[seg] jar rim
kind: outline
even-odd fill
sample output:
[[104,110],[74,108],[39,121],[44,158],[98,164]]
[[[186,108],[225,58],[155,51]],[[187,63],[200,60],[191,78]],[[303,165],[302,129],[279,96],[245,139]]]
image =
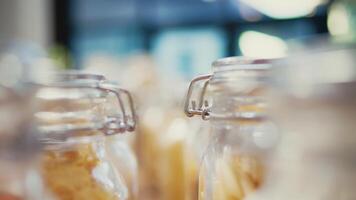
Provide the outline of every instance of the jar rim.
[[255,58],[240,56],[235,56],[233,57],[229,57],[221,58],[216,60],[212,63],[212,67],[214,72],[228,71],[235,70],[265,70],[269,69],[272,62],[276,60],[277,59],[263,59]]

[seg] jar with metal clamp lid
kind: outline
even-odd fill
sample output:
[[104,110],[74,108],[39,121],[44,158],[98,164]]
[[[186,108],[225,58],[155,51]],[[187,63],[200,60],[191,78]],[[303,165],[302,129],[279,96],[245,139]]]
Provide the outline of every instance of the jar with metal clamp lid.
[[[123,134],[113,134],[105,138],[105,145],[108,156],[112,162],[114,167],[121,174],[124,181],[128,189],[128,200],[134,200],[138,198],[138,172],[137,159],[130,140],[133,135]],[[109,115],[113,116],[117,115],[122,109],[123,113],[119,115],[126,116],[126,119],[123,119],[128,125],[127,131],[132,132],[136,126],[136,122],[132,118],[136,116],[133,100],[130,93],[126,89],[119,88],[117,84],[106,79],[104,76],[98,75],[79,74],[74,72],[71,76],[76,77],[76,80],[79,81],[84,78],[88,79],[92,79],[92,81],[105,81],[107,86],[110,84],[114,88],[118,89],[126,98],[121,98],[122,103],[118,101],[117,97],[113,95],[108,95],[106,99],[107,103],[105,103],[105,111]],[[120,104],[124,105],[128,105],[130,106],[126,109]],[[130,115],[126,114],[126,110],[130,111]],[[116,108],[120,107],[120,109]]]
[[[129,191],[128,187],[119,171],[115,167],[107,152],[105,136],[107,136],[134,130],[135,126],[135,115],[133,109],[130,93],[109,82],[102,76],[84,74],[71,73],[67,74],[57,74],[57,80],[50,84],[42,85],[36,97],[40,103],[40,110],[35,114],[41,131],[41,141],[44,146],[44,150],[41,162],[41,171],[46,187],[52,195],[54,199],[64,200],[69,199],[122,200],[129,199]],[[127,98],[130,105],[124,104],[124,98]],[[126,112],[128,107],[130,112]]]
[[259,192],[249,198],[255,200],[269,199],[278,200],[336,200],[347,200],[356,199],[355,185],[356,181],[356,126],[355,122],[356,114],[356,60],[355,56],[356,50],[355,46],[337,46],[323,46],[323,49],[306,50],[302,53],[296,54],[273,64],[273,70],[269,84],[271,89],[268,95],[268,100],[270,107],[270,115],[281,133],[280,141],[273,152],[268,169],[265,183]]
[[[240,57],[230,57],[217,60],[212,64],[213,74],[198,77],[192,81],[188,91],[185,107],[185,113],[190,117],[196,115],[200,115],[205,120],[210,120],[211,132],[210,141],[204,156],[200,170],[199,187],[199,199],[204,200],[237,200],[244,199],[248,194],[252,193],[260,186],[264,176],[264,154],[273,147],[276,137],[268,130],[274,128],[267,118],[265,112],[266,106],[264,93],[266,89],[264,83],[267,76],[270,65],[268,60],[258,60]],[[198,94],[197,100],[193,100],[194,89],[200,84],[202,89]],[[206,99],[210,96],[210,100]]]

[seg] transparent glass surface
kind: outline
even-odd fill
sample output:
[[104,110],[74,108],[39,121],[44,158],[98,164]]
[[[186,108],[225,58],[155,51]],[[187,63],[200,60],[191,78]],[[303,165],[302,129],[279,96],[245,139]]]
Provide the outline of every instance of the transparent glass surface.
[[[41,75],[46,74],[46,69],[47,65],[40,65],[38,61],[46,59],[42,56],[37,55],[35,51],[30,51],[27,45],[23,44],[12,44],[5,47],[2,42],[0,52],[0,147],[0,200],[33,200],[44,199],[44,194],[42,190],[42,184],[37,169],[38,154],[40,149],[36,136],[38,132],[35,127],[33,121],[33,114],[36,103],[33,97],[36,89],[25,82],[31,80],[45,81]],[[32,67],[37,63],[36,69]],[[38,69],[44,70],[41,73]]]
[[210,81],[210,90],[212,98],[212,104],[210,116],[211,136],[208,148],[205,153],[200,172],[199,187],[199,200],[237,200],[244,199],[259,188],[264,180],[264,176],[266,153],[272,149],[277,137],[272,130],[273,126],[266,117],[265,89],[264,84],[266,79],[270,61],[264,60],[259,60],[237,57],[231,57],[218,60],[213,63],[213,75]]
[[[111,128],[116,128],[115,123],[122,121],[122,109],[117,105],[117,99],[115,94],[111,93],[106,89],[101,89],[100,80],[93,80],[89,79],[77,80],[69,75],[65,75],[65,77],[57,82],[45,86],[41,86],[39,91],[36,96],[39,102],[39,110],[35,115],[41,131],[40,139],[44,146],[44,150],[41,159],[41,174],[45,183],[46,189],[51,195],[51,199],[61,200],[78,199],[108,200],[110,199],[121,200],[132,199],[131,182],[127,178],[128,169],[121,168],[134,159],[129,155],[125,148],[110,149],[111,144],[107,140],[108,135],[115,134],[119,131]],[[111,154],[116,151],[121,151],[115,153],[116,157]],[[126,155],[118,158],[117,155]],[[113,123],[115,126],[107,125]]]
[[275,122],[281,135],[281,139],[271,157],[271,162],[268,168],[265,185],[252,199],[272,199],[277,200],[288,199],[295,200],[299,199],[314,200],[337,199],[344,200],[356,198],[356,193],[354,189],[355,179],[355,125],[354,120],[356,116],[356,81],[356,63],[354,46],[324,46],[322,50],[306,51],[275,63],[272,78],[270,82],[271,88],[268,98],[271,116]]
[[39,147],[35,137],[36,130],[33,128],[31,115],[33,110],[30,108],[32,98],[29,96],[25,99],[7,88],[0,86],[0,123],[2,124],[0,128],[0,200],[13,199],[23,199],[34,200],[42,198],[41,183],[40,179],[36,171],[36,160]]
[[138,168],[137,159],[134,151],[132,147],[132,139],[130,133],[127,135],[117,135],[106,138],[106,146],[109,156],[113,163],[115,167],[121,174],[128,188],[128,193],[129,191],[128,198],[130,200],[134,200],[138,198]]
[[42,156],[41,165],[41,173],[46,187],[50,192],[54,199],[89,199],[112,200],[127,199],[127,188],[119,174],[115,169],[107,154],[105,147],[105,140],[102,136],[96,137],[91,136],[90,138],[70,139],[65,142],[49,145],[48,144]]

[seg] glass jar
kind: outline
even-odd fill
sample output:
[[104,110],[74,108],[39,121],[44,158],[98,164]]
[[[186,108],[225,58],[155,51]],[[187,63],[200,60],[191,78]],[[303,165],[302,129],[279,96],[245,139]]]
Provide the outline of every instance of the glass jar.
[[[39,175],[36,170],[40,146],[36,137],[37,131],[34,125],[33,114],[36,108],[36,102],[34,96],[37,88],[26,83],[26,81],[34,81],[45,82],[40,75],[46,75],[46,69],[42,67],[42,71],[38,71],[38,68],[34,68],[33,64],[44,57],[40,56],[37,57],[29,54],[35,51],[27,52],[23,45],[17,49],[6,47],[0,50],[0,144],[0,200],[33,200],[44,199],[41,180]],[[21,50],[26,54],[26,59],[17,51]]]
[[333,199],[344,200],[355,199],[356,169],[356,137],[355,133],[356,127],[355,121],[356,115],[356,60],[355,56],[356,50],[355,46],[345,47],[334,46],[312,52],[308,51],[300,54],[291,56],[274,64],[274,68],[270,82],[271,90],[268,96],[270,104],[270,114],[281,133],[280,141],[272,155],[264,187],[250,199],[296,200],[329,200]]
[[[116,170],[118,170],[122,176],[125,183],[128,189],[128,200],[133,200],[138,199],[138,169],[137,158],[132,144],[134,135],[130,134],[113,134],[104,138],[106,139],[105,144],[108,155],[114,166]],[[122,110],[125,112],[120,115],[126,116],[127,119],[123,119],[128,125],[127,131],[131,132],[135,130],[136,124],[136,113],[131,95],[128,91],[118,87],[115,83],[110,82],[106,80],[107,84],[110,83],[113,88],[119,89],[123,96],[122,101],[123,106],[120,106],[116,96],[112,96],[107,98],[108,104],[105,109],[109,111],[109,115],[118,115],[117,112]],[[129,105],[127,109],[123,108],[124,105]],[[122,108],[120,110],[116,108],[118,107]]]
[[174,200],[190,199],[185,196],[188,192],[186,189],[187,184],[185,174],[185,165],[186,163],[184,159],[185,149],[185,135],[190,131],[183,113],[178,110],[177,106],[166,106],[161,103],[161,106],[153,106],[143,113],[138,130],[138,153],[140,164],[140,200],[163,200],[167,199]]
[[199,195],[199,173],[200,165],[204,156],[207,147],[209,143],[210,135],[210,130],[209,121],[202,121],[197,118],[193,120],[189,120],[188,129],[190,131],[185,131],[190,134],[185,138],[184,159],[184,172],[185,177],[184,177],[186,184],[185,183],[186,191],[186,200],[197,200]]
[[128,200],[133,200],[138,199],[138,169],[137,158],[135,153],[131,144],[131,139],[132,139],[129,135],[125,134],[119,134],[117,135],[113,135],[109,137],[106,137],[106,148],[109,156],[112,161],[115,168],[119,171],[123,178],[128,189]]
[[17,199],[35,200],[41,198],[41,184],[35,170],[36,164],[36,155],[38,154],[39,146],[35,139],[35,130],[32,123],[31,115],[32,111],[31,105],[33,99],[28,94],[23,96],[11,90],[0,85],[0,123],[2,124],[0,128],[0,200]]
[[[41,161],[41,173],[48,191],[52,194],[53,199],[84,199],[107,200],[112,199],[119,200],[129,199],[129,189],[123,178],[122,174],[115,167],[112,160],[107,152],[105,135],[107,136],[134,130],[135,124],[135,118],[130,94],[126,91],[109,82],[103,76],[84,74],[71,73],[67,74],[59,74],[56,81],[47,85],[42,85],[36,97],[40,100],[40,110],[35,115],[39,124],[41,132],[41,140],[44,146],[44,150]],[[130,113],[127,112],[127,107],[124,103],[124,97],[128,99]]]
[[[204,156],[200,170],[199,187],[199,199],[203,200],[222,200],[243,199],[249,194],[255,191],[260,186],[264,176],[264,154],[272,148],[276,138],[272,131],[268,131],[273,127],[265,115],[265,108],[266,106],[264,93],[265,89],[264,83],[267,76],[270,64],[268,60],[259,60],[240,57],[230,57],[217,60],[212,64],[213,74],[199,77],[193,80],[188,91],[185,109],[187,116],[201,115],[203,119],[210,121],[211,130],[210,141]],[[192,89],[201,83],[202,90],[198,93],[196,100],[191,100],[194,92]],[[207,100],[208,95],[211,99]]]

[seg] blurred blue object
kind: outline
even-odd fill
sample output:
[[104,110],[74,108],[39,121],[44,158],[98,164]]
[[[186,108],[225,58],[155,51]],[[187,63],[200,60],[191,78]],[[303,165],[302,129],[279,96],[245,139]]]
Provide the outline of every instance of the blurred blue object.
[[[84,25],[95,23],[101,25],[123,25],[142,24],[148,26],[179,25],[189,23],[223,23],[227,21],[233,21],[238,22],[245,21],[261,15],[259,11],[238,0],[151,0],[107,0],[103,1],[89,0],[73,0],[71,4],[71,13],[74,23]],[[321,15],[325,13],[325,5],[318,7],[315,11],[314,15]],[[269,18],[263,15],[263,20],[268,20]]]
[[107,0],[103,1],[89,0],[73,0],[70,8],[71,8],[70,12],[72,20],[73,25],[82,27],[95,25],[98,26],[103,26],[107,25],[112,27],[113,25],[117,26],[118,25],[124,26],[135,23],[137,14],[136,7],[136,1],[130,0]]
[[327,32],[326,19],[326,13],[327,5],[320,6],[308,17],[286,20],[278,20],[267,17],[251,6],[238,0],[114,0],[97,1],[93,0],[74,0],[69,3],[70,18],[70,29],[68,34],[69,42],[64,41],[72,53],[77,66],[82,66],[84,60],[94,54],[105,54],[120,58],[124,58],[136,53],[147,52],[153,55],[160,70],[167,70],[171,73],[178,73],[188,78],[195,74],[206,71],[212,61],[220,57],[240,55],[238,39],[241,34],[246,31],[257,31],[284,39],[303,37],[307,35],[325,33]]
[[72,47],[71,47],[76,61],[75,65],[81,67],[85,59],[95,54],[100,54],[107,55],[119,58],[125,57],[138,52],[143,49],[143,40],[142,35],[139,30],[135,29],[128,30],[108,29],[100,30],[92,29],[89,31],[78,31],[75,33],[71,43]]
[[152,53],[160,71],[168,75],[177,76],[181,76],[185,78],[191,78],[195,75],[201,73],[206,73],[210,68],[211,63],[218,58],[223,57],[226,53],[225,51],[227,44],[225,33],[220,28],[208,27],[206,28],[192,28],[170,29],[164,30],[157,34],[152,44]]

